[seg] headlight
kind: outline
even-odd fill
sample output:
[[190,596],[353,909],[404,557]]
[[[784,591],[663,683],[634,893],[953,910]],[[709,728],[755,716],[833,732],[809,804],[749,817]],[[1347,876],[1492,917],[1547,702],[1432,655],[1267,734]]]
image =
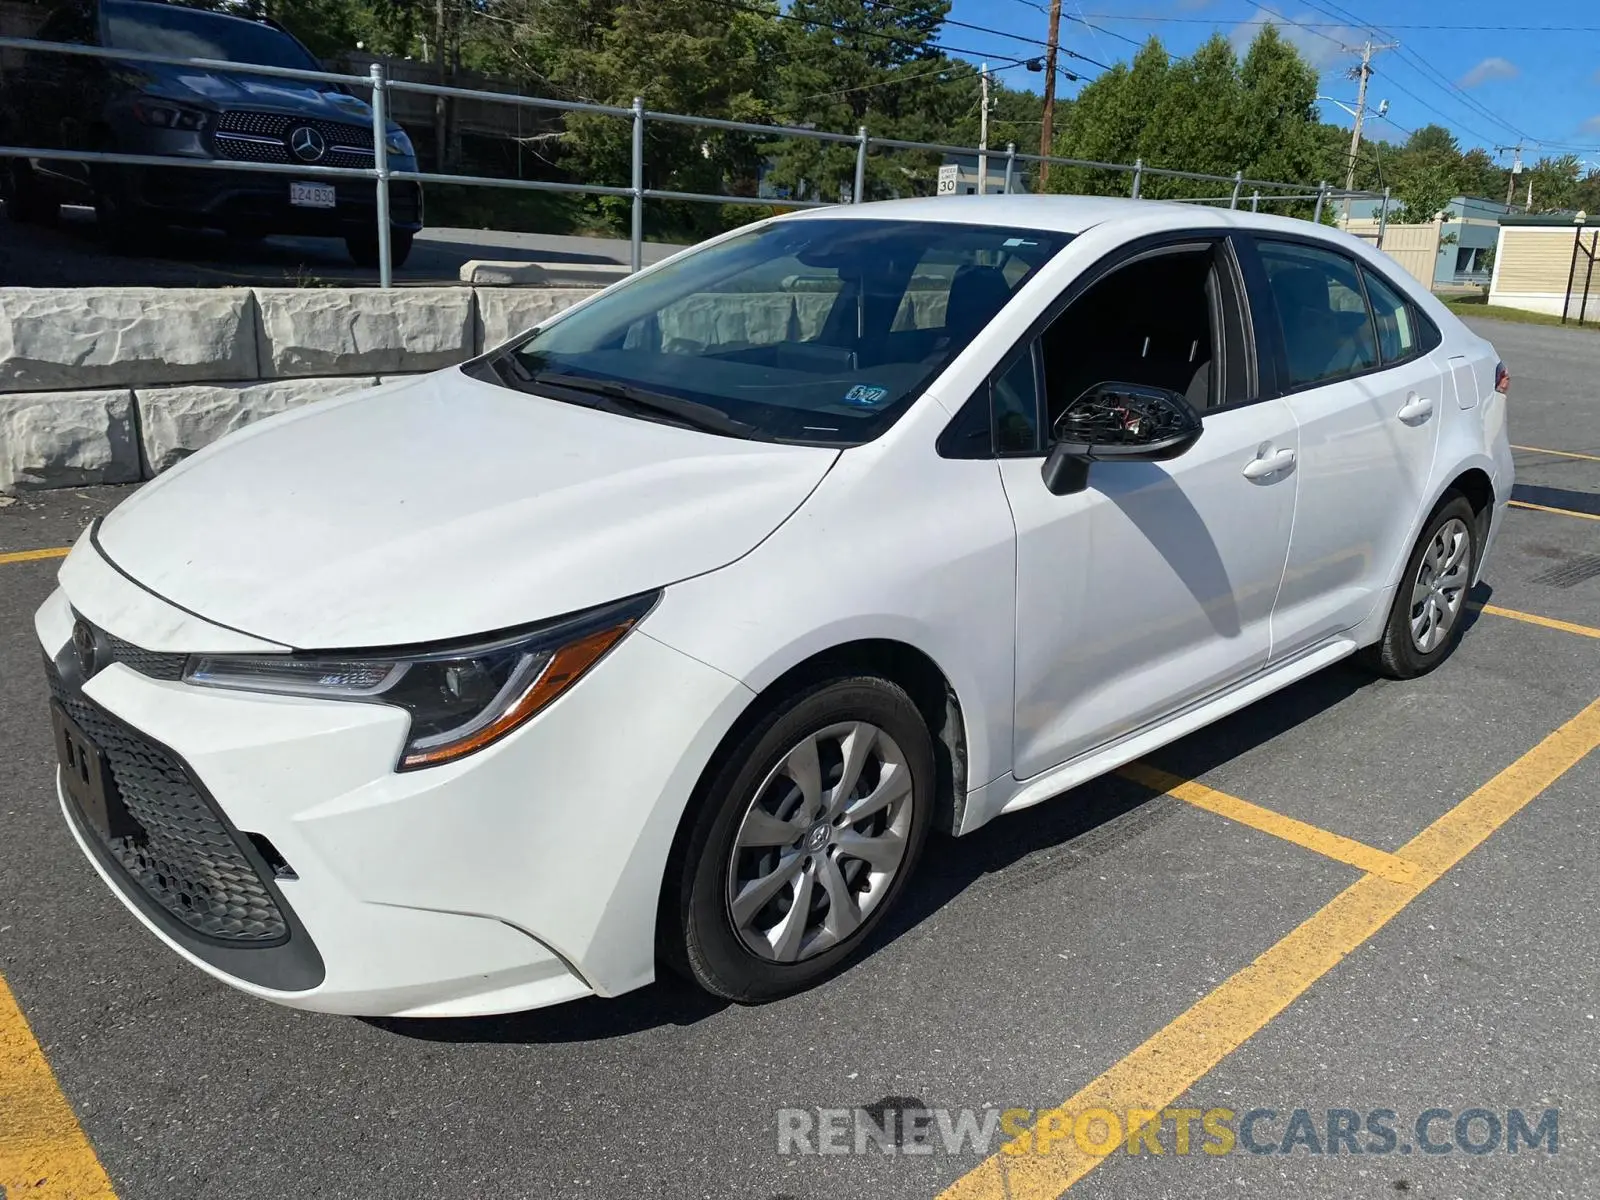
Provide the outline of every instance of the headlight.
[[410,713],[410,728],[397,770],[413,769],[452,761],[487,746],[523,724],[580,678],[650,610],[658,595],[653,592],[493,640],[429,649],[353,654],[310,653],[274,656],[195,656],[187,662],[183,679],[195,685],[268,693],[391,704]]
[[386,139],[386,147],[389,153],[409,158],[415,157],[414,147],[407,134],[402,130],[397,129],[389,132]]
[[133,102],[133,112],[137,119],[144,124],[162,128],[191,131],[205,130],[210,124],[210,114],[204,110],[167,102],[160,102],[139,98]]

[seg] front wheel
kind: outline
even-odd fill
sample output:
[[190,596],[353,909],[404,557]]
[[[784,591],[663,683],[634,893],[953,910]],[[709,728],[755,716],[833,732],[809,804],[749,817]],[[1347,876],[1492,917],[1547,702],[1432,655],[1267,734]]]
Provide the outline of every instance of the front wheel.
[[935,789],[933,742],[923,718],[903,688],[878,677],[854,676],[817,683],[784,700],[751,730],[716,770],[664,897],[663,950],[669,962],[710,993],[740,1002],[762,1002],[804,989],[824,978],[855,953],[900,895],[927,838]]
[[[379,267],[380,253],[377,236],[373,234],[346,235],[347,251],[357,266],[372,269]],[[398,269],[404,265],[412,249],[415,232],[404,230],[391,230],[390,243],[390,260],[392,268]]]
[[14,223],[53,226],[59,221],[60,204],[25,160],[13,160],[7,169],[7,185],[5,195],[7,215]]
[[1367,663],[1378,673],[1393,679],[1411,679],[1433,670],[1454,650],[1462,635],[1467,599],[1477,569],[1476,515],[1465,497],[1454,493],[1440,506],[1424,529],[1406,564],[1382,638],[1366,652]]

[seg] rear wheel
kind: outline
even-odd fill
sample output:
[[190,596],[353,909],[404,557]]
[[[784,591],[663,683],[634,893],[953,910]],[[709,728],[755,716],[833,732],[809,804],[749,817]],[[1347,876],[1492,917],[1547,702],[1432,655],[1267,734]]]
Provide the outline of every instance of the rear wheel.
[[1467,598],[1477,566],[1476,515],[1466,498],[1453,492],[1438,508],[1418,539],[1402,576],[1382,638],[1365,652],[1368,665],[1380,674],[1396,679],[1414,678],[1434,669],[1454,650],[1462,635]]
[[916,863],[930,828],[935,771],[932,739],[916,706],[900,687],[878,677],[855,676],[815,683],[783,701],[748,733],[716,770],[664,896],[663,950],[669,962],[708,992],[733,1000],[760,1003],[818,983],[853,955],[898,898]]

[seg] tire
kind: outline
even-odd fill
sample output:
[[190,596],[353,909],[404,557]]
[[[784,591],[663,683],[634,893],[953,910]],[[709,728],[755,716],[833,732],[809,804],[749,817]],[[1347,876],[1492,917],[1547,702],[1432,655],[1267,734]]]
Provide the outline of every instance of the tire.
[[[805,989],[831,975],[856,953],[902,893],[931,829],[936,785],[933,740],[919,711],[902,688],[879,677],[857,675],[811,683],[773,706],[712,769],[687,833],[669,866],[662,904],[661,948],[664,961],[709,993],[741,1003],[761,1003]],[[808,775],[806,745],[814,746],[820,786],[811,790],[820,812],[814,821],[804,820],[805,790],[795,780]],[[847,753],[858,756],[857,783],[845,796],[837,795]],[[809,899],[803,920],[795,901],[802,893]],[[845,819],[851,808],[864,814],[854,821]]]
[[[375,269],[379,266],[379,249],[376,234],[370,235],[347,235],[345,239],[348,252],[356,265],[364,268]],[[391,230],[390,247],[391,268],[398,269],[404,265],[412,249],[414,238],[414,231]]]
[[149,233],[141,224],[138,213],[129,201],[116,170],[98,170],[92,177],[93,199],[96,216],[97,237],[108,252],[115,254],[132,253],[141,241],[141,232]]
[[58,224],[60,216],[60,205],[26,162],[13,159],[8,168],[8,185],[6,191],[6,210],[9,219],[15,223],[48,226]]
[[[1366,664],[1380,675],[1397,680],[1414,678],[1427,673],[1444,661],[1459,643],[1465,624],[1466,600],[1474,579],[1479,556],[1477,516],[1465,496],[1449,492],[1425,526],[1408,559],[1381,639],[1363,653]],[[1442,575],[1448,582],[1441,585],[1441,563],[1446,568]]]

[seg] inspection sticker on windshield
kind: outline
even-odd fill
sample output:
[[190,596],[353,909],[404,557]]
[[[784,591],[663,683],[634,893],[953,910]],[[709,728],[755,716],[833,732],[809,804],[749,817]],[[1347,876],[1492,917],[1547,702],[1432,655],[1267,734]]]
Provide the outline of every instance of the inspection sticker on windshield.
[[886,401],[889,394],[888,389],[881,386],[860,384],[852,387],[844,396],[843,402],[856,407],[871,408],[878,407]]

